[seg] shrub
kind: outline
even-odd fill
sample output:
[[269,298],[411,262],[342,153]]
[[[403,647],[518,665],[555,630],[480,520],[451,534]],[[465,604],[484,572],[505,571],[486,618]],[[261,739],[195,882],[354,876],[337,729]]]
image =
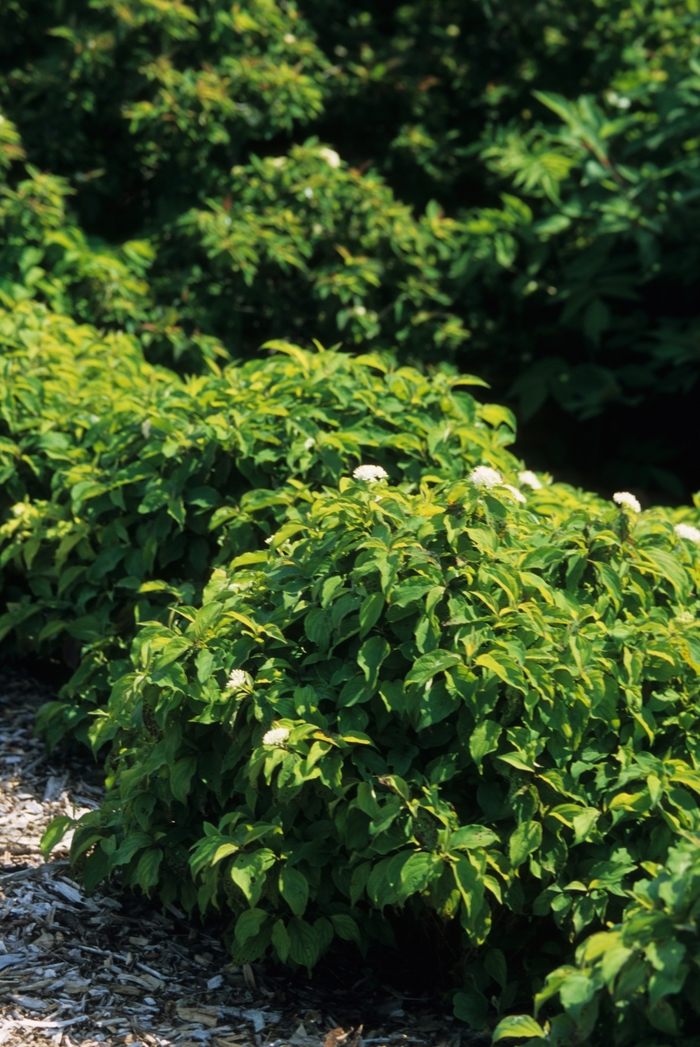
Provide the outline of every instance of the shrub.
[[[589,937],[577,950],[577,966],[560,968],[547,975],[546,985],[536,998],[537,1009],[558,996],[564,1012],[548,1023],[548,1028],[535,1031],[536,1022],[518,1017],[506,1018],[497,1028],[494,1041],[509,1035],[526,1035],[528,1023],[533,1025],[530,1042],[569,1045],[579,1043],[633,1045],[669,1042],[667,1038],[697,1029],[699,1008],[697,924],[700,907],[700,838],[690,834],[688,840],[672,848],[665,863],[645,862],[644,867],[651,878],[638,881],[632,891],[633,898],[616,927]],[[697,1043],[697,1037],[681,1041],[685,1044]]]
[[[629,890],[649,860],[663,862],[673,841],[699,825],[700,773],[696,770],[700,641],[696,619],[698,566],[696,544],[676,531],[668,510],[632,511],[558,485],[524,492],[487,467],[453,483],[425,475],[417,492],[404,484],[348,478],[296,502],[264,551],[244,554],[214,571],[199,603],[174,607],[169,621],[142,622],[131,652],[132,665],[115,684],[107,708],[94,714],[90,734],[95,748],[112,739],[108,796],[101,810],[79,820],[71,848],[89,887],[118,869],[124,881],[192,910],[230,912],[232,954],[241,961],[266,955],[312,968],[336,935],[360,942],[388,933],[381,913],[408,905],[459,922],[470,944],[489,943],[491,960],[474,963],[455,1002],[456,1012],[477,1029],[488,1023],[488,984],[500,982],[498,1009],[508,1010],[519,988],[505,961],[525,937],[529,918],[551,919],[565,935],[579,935],[603,920],[619,919]],[[47,848],[73,823],[63,820],[48,831]]]
[[173,598],[189,604],[200,592],[213,566],[260,548],[292,505],[309,497],[318,484],[333,483],[369,455],[396,479],[415,485],[427,474],[458,478],[483,461],[514,476],[519,465],[506,449],[512,438],[512,417],[501,407],[479,404],[459,387],[479,380],[438,374],[429,378],[376,357],[354,358],[332,352],[308,352],[281,343],[266,361],[187,380],[144,363],[138,343],[121,333],[101,338],[97,332],[27,304],[0,317],[0,331],[7,348],[0,362],[4,395],[1,411],[5,434],[1,447],[4,491],[0,537],[0,561],[9,609],[0,619],[0,639],[12,631],[23,650],[45,656],[57,650],[75,667],[82,647],[84,658],[66,694],[81,697],[83,703],[51,706],[56,733],[69,715],[74,726],[85,718],[91,700],[123,671],[119,653],[131,643],[135,623],[169,611]]

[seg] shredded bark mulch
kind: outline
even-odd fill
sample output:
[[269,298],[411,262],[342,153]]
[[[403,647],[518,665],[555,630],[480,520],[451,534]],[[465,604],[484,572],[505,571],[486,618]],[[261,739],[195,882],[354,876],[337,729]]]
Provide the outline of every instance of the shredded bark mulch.
[[36,708],[52,695],[40,685],[19,675],[0,677],[0,1026],[0,1047],[103,1047],[400,1047],[447,1047],[488,1042],[489,1038],[468,1032],[449,1016],[433,990],[410,996],[391,985],[391,974],[346,983],[342,968],[333,979],[326,968],[322,984],[271,965],[233,965],[223,943],[208,928],[197,927],[173,905],[167,909],[113,885],[87,897],[67,862],[68,839],[45,864],[38,845],[49,820],[58,815],[75,815],[98,806],[102,792],[100,771],[83,758],[57,752],[48,757],[42,742],[33,736]]

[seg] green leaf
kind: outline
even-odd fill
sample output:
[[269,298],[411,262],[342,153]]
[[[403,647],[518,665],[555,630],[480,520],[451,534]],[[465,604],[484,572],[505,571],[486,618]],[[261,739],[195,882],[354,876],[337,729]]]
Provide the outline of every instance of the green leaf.
[[433,875],[442,871],[442,863],[438,862],[432,854],[423,852],[415,852],[409,856],[405,862],[401,865],[398,884],[395,892],[401,904],[414,894],[424,891],[427,887]]
[[140,887],[144,892],[148,893],[150,889],[157,885],[159,877],[159,869],[163,856],[163,852],[161,848],[151,848],[144,853],[139,860],[137,868],[137,880]]
[[197,669],[197,678],[200,683],[205,683],[211,675],[214,659],[214,655],[212,651],[205,649],[199,652],[195,661]]
[[499,651],[492,651],[476,657],[475,664],[489,669],[507,684],[520,690],[524,690],[524,679],[521,669],[513,659]]
[[298,918],[293,918],[288,925],[288,931],[290,942],[290,955],[293,960],[306,968],[310,972],[320,956],[320,942],[319,937],[314,928],[303,920]]
[[177,636],[166,645],[158,658],[154,667],[154,671],[159,671],[182,657],[182,655],[192,647],[192,641],[183,636]]
[[499,985],[503,990],[507,982],[507,965],[504,953],[499,949],[491,949],[487,952],[484,964],[485,970]]
[[281,919],[276,921],[273,927],[271,940],[273,945],[277,951],[279,958],[282,963],[286,963],[289,955],[291,945],[289,935],[284,923]]
[[264,910],[257,908],[251,908],[243,912],[236,921],[235,928],[235,939],[240,945],[244,945],[247,940],[256,936],[267,918],[267,914]]
[[360,633],[360,637],[364,638],[380,618],[385,605],[385,599],[382,593],[377,592],[365,597],[359,609]]
[[493,843],[498,841],[498,836],[494,831],[487,827],[478,825],[469,825],[461,827],[452,833],[450,837],[449,844],[450,848],[473,850],[490,846]]
[[406,684],[423,685],[439,673],[461,663],[462,659],[456,653],[445,650],[437,649],[423,655],[417,659],[406,678]]
[[502,729],[500,725],[494,721],[486,719],[474,728],[469,739],[469,752],[480,770],[485,756],[497,749]]
[[542,841],[542,825],[535,821],[527,821],[520,824],[513,833],[509,841],[509,854],[512,865],[517,868],[539,847]]
[[41,837],[40,848],[45,861],[48,861],[52,850],[59,844],[64,837],[66,833],[74,824],[74,820],[68,816],[58,816],[51,821]]
[[190,790],[191,781],[197,768],[197,758],[194,756],[188,756],[177,761],[171,770],[170,775],[170,787],[174,798],[182,803],[186,803]]
[[354,941],[357,945],[361,945],[361,934],[357,922],[348,914],[341,913],[339,914],[331,915],[330,919],[336,934],[341,938],[345,940]]
[[509,1016],[501,1019],[493,1033],[492,1043],[505,1039],[531,1039],[537,1037],[545,1038],[545,1031],[534,1018],[524,1015],[519,1016]]
[[382,636],[371,636],[361,647],[357,657],[358,664],[363,670],[368,685],[372,688],[376,687],[379,670],[382,664],[390,653],[391,649],[388,643]]
[[489,1003],[485,996],[474,988],[456,993],[453,999],[453,1010],[455,1017],[464,1022],[473,1030],[480,1031],[485,1028],[489,1009]]
[[279,876],[279,886],[280,892],[295,916],[302,916],[308,903],[309,885],[305,876],[294,868],[284,865]]
[[121,865],[127,864],[138,851],[144,848],[151,846],[153,841],[150,836],[142,832],[138,831],[129,834],[123,841],[110,858],[110,867],[113,869]]

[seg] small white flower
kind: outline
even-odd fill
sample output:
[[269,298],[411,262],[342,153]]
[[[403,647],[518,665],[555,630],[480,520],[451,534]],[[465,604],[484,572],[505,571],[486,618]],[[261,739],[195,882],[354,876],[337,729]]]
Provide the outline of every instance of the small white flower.
[[530,470],[526,470],[518,473],[518,478],[521,484],[528,486],[534,490],[542,489],[543,485],[535,473]]
[[360,465],[353,471],[353,479],[370,483],[388,478],[388,474],[381,466],[373,465]]
[[691,525],[683,523],[675,524],[674,530],[679,537],[686,539],[700,545],[700,530],[697,528]]
[[475,485],[481,487],[490,488],[503,483],[502,475],[496,470],[487,466],[477,466],[469,475],[468,479]]
[[618,506],[627,508],[635,513],[639,513],[641,510],[641,506],[637,498],[629,492],[623,492],[617,492],[613,494],[613,500]]
[[291,33],[286,33],[283,38],[284,42],[289,45],[293,45],[296,41],[296,36]]
[[290,733],[290,729],[283,727],[279,727],[268,730],[265,734],[262,741],[263,745],[276,746],[280,746],[286,741]]
[[333,168],[338,168],[340,165],[340,158],[337,152],[328,148],[323,148],[319,150],[319,155]]
[[315,439],[310,437],[305,440],[304,445],[304,450],[310,450],[315,444]]
[[311,187],[307,187],[304,191],[304,196],[309,199],[313,197],[314,193],[312,188]]
[[225,689],[234,691],[238,690],[247,685],[248,681],[248,676],[245,671],[238,669],[231,670]]
[[141,428],[142,434],[145,439],[148,439],[152,428],[152,423],[150,419],[146,419],[141,423]]
[[512,494],[516,501],[522,503],[526,503],[527,499],[522,492],[512,485],[508,484],[502,485]]

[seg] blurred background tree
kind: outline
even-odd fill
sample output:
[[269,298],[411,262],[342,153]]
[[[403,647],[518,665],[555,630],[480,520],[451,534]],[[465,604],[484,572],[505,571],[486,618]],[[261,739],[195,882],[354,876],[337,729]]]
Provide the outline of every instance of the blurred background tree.
[[539,0],[426,0],[404,4],[394,2],[223,0],[0,0],[0,149],[1,301],[38,297],[76,318],[137,333],[150,358],[188,372],[257,353],[269,337],[340,344],[348,351],[385,350],[426,369],[439,366],[477,373],[491,383],[491,397],[513,406],[520,420],[520,447],[532,464],[593,488],[638,488],[649,500],[674,501],[700,486],[693,442],[698,409],[700,229],[700,5],[697,0]]

